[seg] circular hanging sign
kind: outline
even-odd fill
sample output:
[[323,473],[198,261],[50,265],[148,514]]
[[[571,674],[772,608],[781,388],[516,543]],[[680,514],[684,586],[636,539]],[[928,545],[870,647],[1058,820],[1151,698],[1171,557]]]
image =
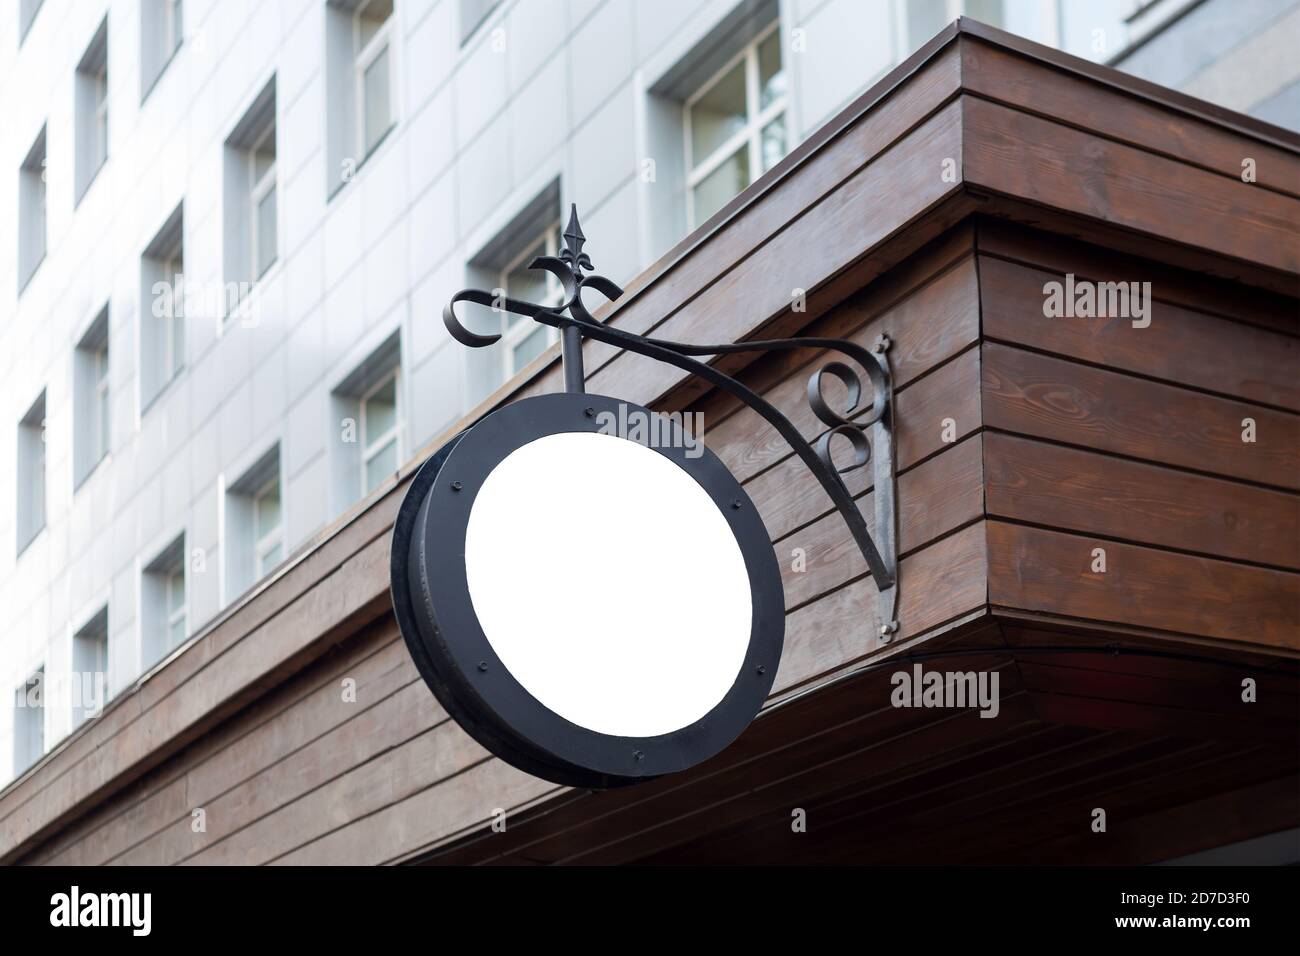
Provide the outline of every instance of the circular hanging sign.
[[747,727],[770,692],[782,650],[785,602],[775,554],[757,509],[721,461],[675,421],[633,404],[602,396],[564,393],[528,398],[493,412],[432,456],[415,476],[394,525],[390,583],[400,629],[420,672],[448,713],[483,747],[522,770],[567,786],[614,787],[689,768],[721,751]]

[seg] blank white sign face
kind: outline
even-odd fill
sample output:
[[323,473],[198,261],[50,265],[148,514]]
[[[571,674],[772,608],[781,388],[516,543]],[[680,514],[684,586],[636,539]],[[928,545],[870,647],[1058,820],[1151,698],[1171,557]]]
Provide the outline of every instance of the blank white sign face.
[[466,533],[465,564],[472,603],[485,635],[511,674],[542,704],[577,725],[608,735],[647,737],[673,732],[701,718],[723,698],[741,670],[751,634],[752,606],[748,576],[737,540],[718,506],[689,474],[654,450],[615,436],[597,433],[561,433],[543,437],[513,451],[490,473],[473,504]]

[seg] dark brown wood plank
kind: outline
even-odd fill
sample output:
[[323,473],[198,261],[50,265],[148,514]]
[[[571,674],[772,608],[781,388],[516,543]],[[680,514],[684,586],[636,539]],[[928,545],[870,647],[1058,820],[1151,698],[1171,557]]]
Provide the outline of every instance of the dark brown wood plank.
[[984,438],[987,510],[991,515],[1073,531],[1202,553],[1211,556],[1300,569],[1300,497],[1290,494],[989,431]]
[[[1189,642],[1185,647],[1171,647],[1168,637],[1138,637],[1082,627],[1065,630],[1056,626],[1046,627],[1003,616],[999,621],[999,629],[1009,653],[1029,647],[1052,647],[1051,660],[1065,666],[1108,673],[1116,672],[1191,683],[1226,693],[1227,687],[1240,691],[1243,671],[1257,680],[1261,692],[1273,697],[1300,698],[1300,661],[1294,653],[1289,655],[1266,647],[1253,648],[1248,651],[1235,647],[1212,646],[1205,642]],[[1118,655],[1094,653],[1100,649],[1118,646],[1129,652]]]
[[1300,200],[1243,183],[969,95],[962,98],[964,178],[968,184],[1024,200],[1047,203],[1055,209],[1290,274],[1300,273],[1300,245],[1293,240],[1300,231]]
[[967,17],[960,17],[956,24],[963,40],[970,38],[1002,48],[1027,59],[1096,84],[1099,89],[1118,90],[1168,111],[1171,118],[1181,122],[1189,118],[1214,125],[1251,141],[1268,143],[1292,153],[1300,153],[1300,134],[1284,128],[1115,69],[1030,40]]
[[[1053,532],[991,520],[987,524],[989,598],[992,605],[1055,614],[1096,622],[1111,622],[1276,648],[1300,649],[1300,575],[1076,535]],[[1107,572],[1092,573],[1093,548],[1106,548]]]
[[1245,153],[1241,135],[1209,122],[1191,118],[1171,123],[1168,111],[1117,89],[1103,88],[1076,75],[1055,70],[999,47],[972,37],[962,37],[962,88],[1007,106],[1096,133],[1148,152],[1155,153],[1240,181],[1243,159],[1249,155],[1257,160],[1257,184],[1262,188],[1292,196],[1300,196],[1300,156],[1263,141],[1252,142]]
[[[1166,287],[1153,284],[1148,327],[1136,329],[1129,318],[1050,318],[1043,315],[1046,283],[1066,281],[1061,273],[1042,271],[988,256],[980,256],[980,292],[984,334],[988,337],[1083,361],[1245,400],[1300,410],[1300,338],[1228,321],[1158,299]],[[1113,279],[1114,272],[1100,276],[1078,269],[1075,281],[1143,281],[1139,270],[1130,270],[1128,280]]]
[[[1135,268],[1158,259],[1177,272],[1199,274],[1206,281],[1263,293],[1274,300],[1293,300],[1300,296],[1300,283],[1294,274],[1241,259],[1227,259],[1217,252],[1161,239],[1101,220],[1085,219],[1074,213],[1047,206],[1040,202],[985,192],[971,185],[971,194],[985,199],[979,210],[985,217],[1001,219],[1016,226],[1052,231],[1090,245],[1105,247],[1114,254],[1131,258]],[[1268,314],[1260,313],[1254,322],[1246,318],[1245,323],[1289,333],[1297,326],[1293,321],[1271,322]],[[1156,272],[1149,277],[1154,281]]]
[[1042,719],[1050,722],[1108,730],[1232,741],[1246,745],[1265,743],[1295,747],[1297,740],[1293,723],[1267,720],[1257,715],[1228,714],[1148,703],[1068,694],[1062,690],[1036,697],[1037,712]]
[[[983,414],[985,426],[1179,467],[1291,489],[1300,488],[1300,419],[1294,414],[1233,401],[996,344],[982,347]],[[1255,422],[1255,443],[1243,442],[1243,423],[1248,418]]]
[[[1126,253],[1109,246],[1080,241],[1071,234],[1056,233],[991,216],[978,216],[976,238],[979,254],[1011,260],[1046,272],[1083,274],[1114,282],[1138,272],[1159,290],[1159,299],[1187,308],[1296,336],[1300,331],[1300,320],[1295,295],[1284,295],[1236,282],[1229,282],[1203,272],[1185,269],[1150,257],[1150,253]],[[1293,291],[1300,293],[1300,279],[1292,282]]]
[[[912,853],[956,863],[988,862],[1002,859],[1021,848],[1038,864],[1069,864],[1077,862],[1067,857],[1051,857],[1037,849],[1065,834],[1105,838],[1091,832],[1092,811],[1099,806],[1107,811],[1107,823],[1144,816],[1159,808],[1186,804],[1212,789],[1246,786],[1279,773],[1275,767],[1263,764],[1261,749],[1188,742],[1171,738],[1155,738],[1144,748],[1132,751],[1122,759],[1103,760],[1085,776],[1066,773],[1042,779],[1036,787],[982,799],[963,821],[933,822],[912,831],[913,820],[879,850],[897,860],[910,841]],[[833,859],[841,854],[832,846],[829,856]],[[966,837],[953,842],[959,833]]]
[[[1164,808],[1138,817],[1109,821],[1106,840],[1098,842],[1094,834],[1073,834],[1005,859],[1009,864],[1028,863],[1041,858],[1072,860],[1080,865],[1094,865],[1159,862],[1293,828],[1300,823],[1299,779],[1294,774],[1208,796],[1180,806]],[[1202,824],[1206,819],[1216,822],[1212,831]]]
[[[1257,686],[1258,698],[1252,701],[1243,700],[1242,679],[1250,673],[1242,669],[1213,668],[1202,664],[1203,680],[1170,679],[1158,674],[1130,673],[1125,666],[1128,659],[1105,657],[1100,661],[1117,665],[1112,667],[1078,666],[1055,656],[1021,654],[1015,658],[1026,689],[1035,694],[1050,694],[1184,711],[1192,719],[1224,717],[1243,728],[1252,724],[1283,732],[1283,740],[1294,740],[1300,747],[1300,700],[1293,694],[1273,692],[1280,679],[1260,673],[1266,686]],[[1216,732],[1210,723],[1204,736],[1213,739]],[[1226,729],[1223,736],[1232,736]]]

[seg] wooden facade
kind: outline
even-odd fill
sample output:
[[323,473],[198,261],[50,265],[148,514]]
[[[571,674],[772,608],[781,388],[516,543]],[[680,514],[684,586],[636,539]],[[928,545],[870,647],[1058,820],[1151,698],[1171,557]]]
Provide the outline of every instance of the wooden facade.
[[[629,330],[690,342],[793,334],[893,340],[901,552],[899,634],[881,643],[872,583],[841,519],[786,445],[754,413],[673,369],[593,342],[585,347],[588,389],[664,409],[703,412],[706,442],[738,476],[761,511],[784,571],[787,645],[769,705],[738,743],[701,768],[624,791],[572,792],[519,772],[483,752],[442,711],[410,662],[388,604],[388,532],[416,460],[0,794],[0,861],[30,863],[1152,862],[1300,825],[1300,339],[1300,137],[961,20],[917,53],[632,284],[606,320]],[[913,653],[944,670],[996,670],[1001,690],[1000,715],[891,707],[890,661]],[[1092,282],[1151,282],[1151,320],[1044,317],[1045,286],[1069,275]],[[812,438],[821,427],[803,397],[818,351],[721,359]],[[562,386],[554,349],[480,409]],[[869,468],[847,476],[870,521]],[[1090,829],[1094,808],[1107,810],[1107,832]],[[1242,701],[1242,679],[1257,681],[1257,701]],[[791,831],[793,810],[806,811],[808,832]],[[806,311],[790,308],[794,288],[806,290]],[[508,815],[504,834],[488,826],[499,809]],[[355,680],[356,702],[341,699],[344,679]],[[204,809],[206,833],[190,826],[194,809]],[[1255,182],[1242,181],[1243,160],[1254,160]]]

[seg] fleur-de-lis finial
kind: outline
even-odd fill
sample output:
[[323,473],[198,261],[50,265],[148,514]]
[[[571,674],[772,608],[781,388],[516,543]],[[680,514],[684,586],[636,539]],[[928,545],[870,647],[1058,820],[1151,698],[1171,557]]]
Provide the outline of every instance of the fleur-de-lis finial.
[[581,229],[576,210],[576,204],[571,204],[571,213],[569,221],[563,233],[565,248],[561,252],[559,258],[567,263],[580,275],[583,269],[589,270],[593,268],[591,260],[582,250],[586,238]]

